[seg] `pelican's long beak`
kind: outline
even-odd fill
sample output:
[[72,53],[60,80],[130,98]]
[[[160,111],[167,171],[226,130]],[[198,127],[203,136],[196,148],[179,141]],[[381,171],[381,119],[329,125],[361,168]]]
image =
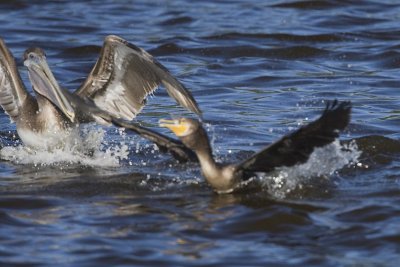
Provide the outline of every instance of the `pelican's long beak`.
[[34,55],[36,56],[29,57],[24,61],[24,65],[28,68],[30,81],[31,81],[33,88],[36,92],[45,97],[55,105],[74,123],[75,117],[75,112],[69,101],[57,82],[54,77],[46,61],[46,57],[43,55]]
[[176,119],[172,120],[161,119],[159,122],[160,127],[164,127],[169,128],[177,137],[186,135],[187,132],[189,128],[189,125],[181,120],[182,119]]

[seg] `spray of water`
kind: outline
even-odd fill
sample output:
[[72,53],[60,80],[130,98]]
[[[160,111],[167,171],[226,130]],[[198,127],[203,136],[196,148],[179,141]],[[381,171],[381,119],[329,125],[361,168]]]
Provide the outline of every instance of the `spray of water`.
[[105,140],[105,130],[100,128],[96,128],[88,126],[83,128],[79,131],[70,132],[71,134],[65,141],[63,147],[56,147],[50,150],[32,149],[23,145],[11,146],[3,147],[0,151],[0,156],[2,160],[6,160],[18,164],[26,164],[38,166],[42,166],[58,164],[69,165],[77,165],[111,167],[118,166],[121,160],[127,159],[128,155],[128,146],[122,142],[121,144],[108,147]]
[[[132,145],[132,141],[126,143],[126,133],[119,129],[117,134],[121,137],[122,141],[110,144],[105,137],[106,131],[100,127],[91,127],[85,127],[75,133],[71,133],[71,136],[65,140],[65,145],[51,150],[34,150],[22,145],[6,146],[0,150],[0,158],[18,164],[24,164],[38,166],[60,165],[64,167],[80,165],[86,166],[107,168],[119,166],[128,160],[129,165],[133,165],[129,158],[129,148],[139,154],[142,148],[139,141]],[[284,198],[293,191],[313,182],[311,181],[316,177],[330,177],[338,170],[349,164],[356,164],[361,152],[359,151],[355,142],[345,145],[341,145],[338,140],[322,148],[316,148],[306,163],[290,167],[281,167],[270,173],[262,174],[255,178],[261,183],[263,189],[267,191],[269,195],[280,199]],[[199,173],[197,165],[183,170],[185,178],[177,177],[171,180],[165,181],[165,172],[161,169],[157,169],[155,173],[150,171],[147,177],[142,182],[141,186],[149,186],[157,191],[163,188],[167,189],[176,186],[187,186],[202,183],[203,179]],[[143,168],[148,164],[137,163]],[[149,166],[152,170],[155,166]],[[248,186],[243,183],[242,187]],[[171,176],[176,176],[172,172]],[[191,176],[191,180],[186,178]],[[157,150],[158,149],[154,149],[154,154]]]
[[315,177],[319,177],[322,179],[327,179],[340,169],[351,164],[356,164],[361,153],[354,141],[346,145],[341,145],[337,139],[336,141],[331,144],[324,147],[315,149],[306,163],[293,166],[294,167],[283,167],[277,168],[274,172],[258,176],[264,189],[272,196],[279,199],[283,199],[294,190],[299,189],[311,182]]

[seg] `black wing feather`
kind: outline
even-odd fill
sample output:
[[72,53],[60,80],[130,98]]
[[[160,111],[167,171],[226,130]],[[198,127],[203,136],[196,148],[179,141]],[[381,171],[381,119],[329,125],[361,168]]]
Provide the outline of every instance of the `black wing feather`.
[[292,133],[287,135],[282,138],[238,165],[240,169],[253,172],[267,172],[272,171],[275,167],[284,166],[292,166],[299,163],[303,163],[307,161],[314,148],[324,146],[334,141],[339,135],[339,131],[343,130],[349,123],[351,110],[351,102],[339,102],[337,100],[327,103],[326,108],[320,118],[299,129]]

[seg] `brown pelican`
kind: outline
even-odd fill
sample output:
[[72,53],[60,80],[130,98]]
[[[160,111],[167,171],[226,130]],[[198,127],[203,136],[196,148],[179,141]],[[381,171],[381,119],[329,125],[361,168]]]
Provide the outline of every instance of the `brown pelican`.
[[195,152],[200,163],[202,172],[207,182],[218,192],[231,192],[243,181],[253,176],[259,172],[270,172],[275,168],[281,166],[292,166],[296,164],[306,162],[315,148],[324,146],[334,141],[339,136],[339,131],[344,129],[349,124],[351,109],[351,102],[328,102],[325,110],[320,118],[285,136],[276,142],[265,148],[244,161],[234,164],[220,164],[215,162],[212,155],[212,150],[206,132],[201,125],[199,121],[186,118],[171,120],[160,120],[160,126],[169,128],[179,137],[183,144]]
[[60,87],[53,75],[47,63],[44,51],[39,48],[30,48],[24,52],[24,65],[28,68],[29,76],[36,98],[27,92],[18,72],[14,58],[6,46],[4,41],[0,39],[0,104],[5,111],[16,124],[17,131],[23,143],[30,147],[48,149],[60,144],[69,136],[79,123],[92,122],[108,125],[113,123],[122,126],[126,126],[168,149],[172,146],[172,150],[177,149],[177,154],[185,154],[187,150],[180,143],[132,123],[125,122],[132,120],[142,109],[148,96],[161,84],[165,87],[169,95],[173,98],[182,106],[196,113],[202,114],[196,102],[188,90],[170,74],[168,70],[144,50],[116,36],[106,36],[99,58],[87,78],[79,88],[73,93]]

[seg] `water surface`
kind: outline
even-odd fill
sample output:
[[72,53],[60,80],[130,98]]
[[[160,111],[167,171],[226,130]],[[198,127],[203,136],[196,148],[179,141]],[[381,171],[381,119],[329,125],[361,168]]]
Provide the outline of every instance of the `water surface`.
[[[399,34],[400,5],[395,1],[220,1],[46,1],[0,1],[0,33],[16,58],[25,84],[31,88],[21,58],[24,50],[31,46],[41,46],[46,52],[49,63],[61,85],[72,91],[78,87],[92,68],[105,36],[109,34],[119,35],[151,53],[191,90],[202,110],[217,158],[221,160],[238,160],[294,129],[318,117],[328,99],[351,100],[353,104],[352,123],[340,138],[345,141],[359,138],[358,149],[342,150],[339,142],[318,152],[304,165],[280,170],[262,177],[262,188],[226,195],[216,195],[205,183],[196,164],[181,165],[147,141],[121,129],[90,126],[85,130],[85,148],[32,154],[21,147],[16,136],[15,126],[4,112],[0,113],[1,134],[0,191],[0,264],[6,266],[329,266],[397,266],[400,255],[400,204],[399,84],[400,51]],[[192,115],[176,105],[162,88],[156,92],[137,119],[145,125],[164,133],[170,134],[157,126],[158,119]],[[95,151],[94,156],[88,156],[84,149]]]

